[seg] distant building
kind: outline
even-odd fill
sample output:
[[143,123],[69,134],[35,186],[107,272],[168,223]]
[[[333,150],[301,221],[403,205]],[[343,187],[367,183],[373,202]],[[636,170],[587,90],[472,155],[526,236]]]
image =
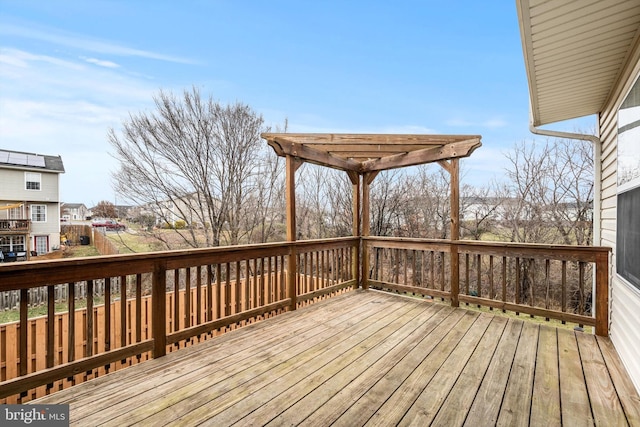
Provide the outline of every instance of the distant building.
[[61,220],[66,221],[85,220],[91,216],[91,211],[82,203],[61,203]]
[[0,206],[0,249],[7,260],[27,258],[32,252],[43,254],[48,252],[60,245],[60,200],[59,175],[65,171],[61,157],[5,150],[0,150]]

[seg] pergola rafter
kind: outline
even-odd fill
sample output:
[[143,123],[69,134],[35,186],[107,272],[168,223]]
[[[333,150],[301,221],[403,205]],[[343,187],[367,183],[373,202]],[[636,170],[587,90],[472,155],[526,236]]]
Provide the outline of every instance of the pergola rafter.
[[[345,171],[348,175],[353,187],[353,236],[368,236],[370,232],[370,186],[380,171],[435,162],[441,165],[451,176],[451,240],[458,241],[459,234],[459,158],[470,156],[473,151],[481,146],[481,137],[477,135],[358,134],[278,133],[265,133],[261,135],[278,155],[286,158],[287,241],[296,241],[295,200],[295,172],[302,162],[306,162]],[[368,255],[366,246],[362,246],[362,272],[354,271],[354,275],[363,288],[367,288]],[[289,258],[289,286],[295,286],[296,254],[292,253]],[[458,270],[452,268],[451,280],[452,294],[457,295],[458,279]],[[456,246],[452,244],[451,257],[451,264],[458,266],[458,254]],[[295,297],[290,305],[295,310],[296,304]],[[458,306],[457,296],[452,304]],[[355,253],[353,257],[358,257],[360,253]]]
[[476,135],[430,135],[376,134],[322,134],[266,133],[261,135],[279,156],[291,156],[307,162],[342,170],[360,173],[385,170],[468,156],[481,145],[480,136]]

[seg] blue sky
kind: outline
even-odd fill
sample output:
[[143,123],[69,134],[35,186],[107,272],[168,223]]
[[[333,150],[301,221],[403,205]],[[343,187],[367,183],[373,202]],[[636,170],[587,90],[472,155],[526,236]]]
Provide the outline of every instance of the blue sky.
[[[61,200],[93,206],[101,200],[119,201],[111,188],[110,172],[118,169],[106,137],[108,127],[118,128],[130,113],[152,109],[152,96],[161,89],[179,92],[194,85],[223,103],[241,101],[263,115],[268,124],[282,124],[287,117],[290,132],[343,132],[481,134],[484,145],[463,162],[463,182],[482,184],[493,178],[501,179],[506,163],[502,154],[518,141],[534,139],[528,130],[528,93],[515,2],[441,1],[227,1],[141,1],[78,1],[0,0],[0,148],[63,156],[66,171],[61,180]],[[586,129],[594,123],[592,118],[550,126],[558,130]]]

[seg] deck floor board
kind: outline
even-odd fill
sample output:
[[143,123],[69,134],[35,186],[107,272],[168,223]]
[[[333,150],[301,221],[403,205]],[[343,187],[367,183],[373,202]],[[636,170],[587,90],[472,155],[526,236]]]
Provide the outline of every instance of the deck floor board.
[[106,425],[216,425],[313,425],[450,425],[637,425],[639,399],[609,339],[512,318],[508,319],[424,300],[373,291],[355,291],[227,333],[192,346],[52,394],[32,403],[70,403],[71,425],[89,426]]

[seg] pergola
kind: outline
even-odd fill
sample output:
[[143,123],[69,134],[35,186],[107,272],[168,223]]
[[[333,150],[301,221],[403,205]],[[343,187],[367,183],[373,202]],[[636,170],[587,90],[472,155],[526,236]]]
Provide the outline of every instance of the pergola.
[[[459,239],[459,158],[470,156],[475,149],[481,146],[481,135],[422,135],[400,134],[365,134],[265,133],[261,135],[275,151],[278,155],[286,158],[287,241],[296,241],[295,190],[295,172],[303,162],[324,166],[345,171],[348,175],[353,187],[353,236],[365,237],[370,235],[370,186],[380,171],[436,162],[450,174],[451,231],[450,238],[455,241]],[[363,256],[362,282],[363,288],[367,287],[365,271],[368,271],[368,258],[365,252]],[[457,251],[452,250],[451,262],[457,264]],[[457,286],[457,274],[452,274],[452,286]],[[291,265],[290,272],[295,271],[295,265]],[[359,280],[361,276],[356,271],[356,276]]]

